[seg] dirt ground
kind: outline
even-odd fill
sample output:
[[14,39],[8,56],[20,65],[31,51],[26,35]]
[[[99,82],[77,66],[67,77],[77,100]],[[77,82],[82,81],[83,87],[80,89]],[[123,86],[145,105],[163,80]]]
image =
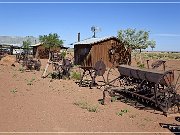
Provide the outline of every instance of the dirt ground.
[[[0,60],[0,134],[18,134],[28,132],[34,134],[43,132],[50,135],[55,133],[60,134],[64,133],[73,134],[90,134],[94,133],[103,134],[121,134],[125,132],[128,134],[143,134],[151,132],[153,134],[162,135],[166,133],[173,134],[168,129],[159,127],[159,123],[180,124],[180,123],[175,120],[173,116],[169,117],[164,116],[161,112],[152,110],[140,110],[119,101],[111,103],[107,105],[101,105],[98,100],[102,99],[103,95],[103,89],[96,89],[98,88],[89,89],[89,87],[80,87],[75,82],[75,80],[51,80],[51,78],[41,78],[41,76],[47,60],[41,60],[43,65],[41,71],[34,71],[28,72],[20,70],[21,66],[17,63],[15,63],[15,58],[9,55],[8,58]],[[97,108],[97,112],[90,112],[86,109],[84,109],[74,104],[79,102],[86,103]],[[171,60],[166,63],[168,69],[176,69],[180,70],[180,61],[176,60]],[[128,110],[121,117],[116,114],[122,110]],[[16,67],[12,66],[13,63]]]

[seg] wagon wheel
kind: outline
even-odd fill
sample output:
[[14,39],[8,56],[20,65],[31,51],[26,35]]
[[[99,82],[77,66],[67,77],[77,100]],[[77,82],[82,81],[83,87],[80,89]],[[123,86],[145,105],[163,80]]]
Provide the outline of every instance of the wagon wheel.
[[177,84],[179,77],[178,78],[176,82],[174,80],[174,72],[170,70],[171,71],[166,71],[158,81],[155,86],[155,99],[156,103],[155,104],[161,108],[165,114],[170,113],[174,112],[172,113],[179,112],[180,112],[180,104],[179,106],[180,97],[177,93]]
[[113,65],[108,71],[107,76],[107,83],[109,86],[120,87],[121,85],[120,74],[118,70],[118,66]]

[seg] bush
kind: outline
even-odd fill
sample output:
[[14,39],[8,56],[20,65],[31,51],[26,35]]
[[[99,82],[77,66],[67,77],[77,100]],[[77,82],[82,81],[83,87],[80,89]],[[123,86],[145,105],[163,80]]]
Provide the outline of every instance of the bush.
[[137,67],[141,68],[145,68],[145,64],[143,63],[137,62]]
[[116,102],[118,98],[117,96],[113,96],[112,98],[111,96],[111,102]]
[[117,116],[121,116],[126,113],[129,112],[127,109],[123,109],[123,110],[117,112],[116,114]]
[[64,58],[65,58],[66,54],[66,52],[64,50],[60,55]]
[[80,108],[88,110],[90,112],[97,112],[98,106],[89,105],[86,101],[78,101],[73,104],[80,107]]
[[81,74],[78,72],[73,71],[71,74],[71,78],[76,80],[80,80],[81,78]]

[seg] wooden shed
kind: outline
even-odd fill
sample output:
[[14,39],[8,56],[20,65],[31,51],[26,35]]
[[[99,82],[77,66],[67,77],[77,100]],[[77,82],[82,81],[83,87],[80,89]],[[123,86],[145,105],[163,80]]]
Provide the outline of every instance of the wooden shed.
[[131,54],[130,50],[126,50],[125,46],[120,42],[118,38],[114,37],[105,37],[103,38],[91,38],[87,39],[74,43],[74,52],[75,64],[79,65],[88,66],[94,66],[97,61],[102,59],[106,65],[107,67],[111,67],[116,60],[116,64],[119,63],[126,63],[131,61]]
[[[33,56],[35,57],[39,57],[41,59],[48,59],[49,57],[49,49],[44,47],[41,43],[37,43],[39,44],[31,45],[31,46],[33,49]],[[68,47],[63,47],[60,46],[56,47],[51,48],[50,52],[51,51],[56,52],[60,52],[61,49],[68,49]]]

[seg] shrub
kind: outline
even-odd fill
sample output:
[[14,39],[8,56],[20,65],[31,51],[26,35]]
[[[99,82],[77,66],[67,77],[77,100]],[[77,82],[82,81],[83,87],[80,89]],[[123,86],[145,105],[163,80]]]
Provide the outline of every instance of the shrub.
[[22,73],[26,70],[22,67],[21,67],[17,70],[20,71]]
[[145,68],[145,64],[143,63],[137,62],[137,67],[141,68]]
[[27,85],[33,85],[33,81],[35,81],[35,78],[32,78],[32,79],[28,81]]
[[73,104],[77,106],[78,106],[83,109],[87,109],[88,104],[86,103],[88,102],[82,101],[78,101]]
[[112,98],[111,96],[111,102],[113,102],[117,101],[118,97],[117,96],[113,96]]
[[97,112],[98,106],[90,106],[86,109],[90,112]]
[[60,55],[63,57],[61,58],[65,58],[66,54],[66,52],[64,50]]
[[126,109],[124,109],[116,113],[117,116],[121,116],[129,111]]
[[71,78],[76,80],[80,80],[81,78],[81,76],[79,72],[77,72],[73,71],[71,74]]
[[88,110],[90,112],[97,112],[98,106],[90,105],[85,101],[78,101],[73,104],[80,107],[80,108]]
[[16,87],[14,90],[13,88],[10,92],[14,93],[18,92]]

